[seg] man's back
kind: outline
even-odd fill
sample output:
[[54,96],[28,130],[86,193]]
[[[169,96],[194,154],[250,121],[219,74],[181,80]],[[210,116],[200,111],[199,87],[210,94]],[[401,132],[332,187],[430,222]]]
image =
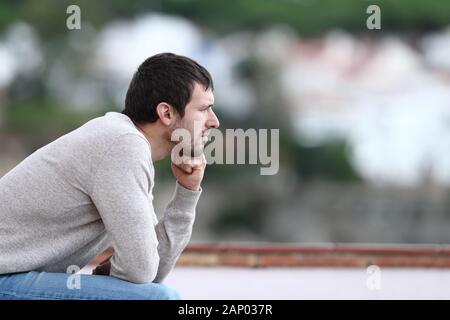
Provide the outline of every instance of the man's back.
[[[104,224],[98,211],[91,198],[97,172],[100,168],[110,147],[120,139],[126,142],[122,150],[132,153],[139,150],[135,156],[143,158],[144,170],[151,180],[154,174],[151,158],[150,146],[145,138],[126,115],[112,112],[102,117],[94,119],[77,129],[38,150],[0,179],[0,274],[36,270],[51,272],[66,272],[67,266],[74,265],[82,267],[90,260],[105,249],[110,243]],[[149,182],[148,195],[151,202],[151,184]],[[128,166],[126,162],[118,165]],[[115,161],[113,158],[106,161]]]

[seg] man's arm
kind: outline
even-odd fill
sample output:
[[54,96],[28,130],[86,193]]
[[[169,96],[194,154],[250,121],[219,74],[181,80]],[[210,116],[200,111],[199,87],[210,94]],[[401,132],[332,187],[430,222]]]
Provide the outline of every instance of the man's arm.
[[200,185],[203,178],[206,165],[206,159],[203,153],[200,159],[187,159],[181,164],[176,164],[172,162],[172,170],[174,175],[177,180],[174,196],[167,206],[163,216],[156,226],[156,231],[158,236],[159,242],[158,250],[160,255],[160,262],[155,282],[162,282],[175,265],[180,255],[190,239],[195,218],[195,211],[196,205],[202,191]]
[[[156,218],[149,194],[150,187],[153,182],[150,170],[151,159],[146,142],[131,135],[121,137],[109,150],[97,171],[91,197],[100,214],[113,243],[114,253],[110,261],[110,275],[131,282],[141,283],[162,281],[170,271],[190,238],[195,215],[195,207],[201,192],[190,190],[177,183],[174,195],[167,207],[163,217],[155,226]],[[179,181],[187,182],[182,176]]]
[[158,242],[152,218],[154,214],[149,198],[149,193],[152,174],[149,164],[151,158],[146,141],[138,136],[127,134],[119,137],[109,148],[103,156],[101,162],[93,164],[93,182],[90,196],[100,215],[107,232],[112,242],[114,253],[110,260],[111,264],[110,275],[128,281],[138,283],[152,282],[156,275],[159,262],[159,256],[157,250]]
[[[159,244],[158,247],[159,261],[158,272],[153,282],[162,282],[164,278],[168,275],[175,265],[177,260],[189,241],[192,232],[192,228],[195,217],[195,203],[201,191],[195,192],[185,188],[177,182],[174,196],[167,206],[163,217],[160,219],[155,228]],[[100,262],[93,272],[94,275],[109,275],[111,266],[110,257]],[[186,211],[186,208],[191,208],[191,211]]]
[[153,282],[162,282],[175,265],[177,260],[188,243],[190,239],[195,218],[195,206],[201,191],[192,191],[185,188],[177,182],[174,195],[172,199],[167,206],[163,216],[159,221],[156,227],[156,231],[159,242],[158,249],[160,260],[157,274]]

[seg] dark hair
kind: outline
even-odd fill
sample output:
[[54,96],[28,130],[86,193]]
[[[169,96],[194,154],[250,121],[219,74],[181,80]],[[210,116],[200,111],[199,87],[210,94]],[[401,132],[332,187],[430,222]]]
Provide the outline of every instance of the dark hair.
[[153,56],[145,60],[139,67],[133,76],[126,95],[125,104],[125,109],[121,112],[131,118],[134,122],[139,123],[155,122],[158,118],[156,108],[159,103],[165,102],[173,106],[177,111],[181,117],[183,117],[186,106],[190,101],[195,82],[197,82],[205,87],[205,91],[209,89],[213,90],[213,82],[210,74],[206,69],[193,60],[187,57],[170,53],[162,53]]

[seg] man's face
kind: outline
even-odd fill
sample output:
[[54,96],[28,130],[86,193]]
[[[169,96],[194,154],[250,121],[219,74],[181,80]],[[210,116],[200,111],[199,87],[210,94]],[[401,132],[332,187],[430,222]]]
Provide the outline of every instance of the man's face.
[[205,145],[208,140],[207,136],[208,134],[208,129],[220,127],[219,120],[212,109],[214,102],[214,96],[211,89],[206,90],[202,84],[195,83],[190,102],[186,105],[184,117],[180,119],[175,128],[183,128],[189,131],[191,138],[191,156],[198,156],[202,154]]

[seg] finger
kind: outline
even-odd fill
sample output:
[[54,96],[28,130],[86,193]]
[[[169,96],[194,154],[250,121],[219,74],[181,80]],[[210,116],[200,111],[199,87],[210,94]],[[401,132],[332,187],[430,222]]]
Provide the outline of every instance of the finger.
[[194,158],[190,158],[190,159],[186,161],[186,164],[191,165],[189,166],[195,167],[197,168],[202,167],[206,165],[206,158],[204,154],[203,153],[199,156]]
[[182,170],[185,172],[190,174],[191,172],[192,174],[193,168],[193,167],[189,165],[182,165]]
[[179,165],[173,164],[174,169],[179,172],[182,173],[180,172],[191,174],[193,170],[192,166],[185,164],[181,164]]

